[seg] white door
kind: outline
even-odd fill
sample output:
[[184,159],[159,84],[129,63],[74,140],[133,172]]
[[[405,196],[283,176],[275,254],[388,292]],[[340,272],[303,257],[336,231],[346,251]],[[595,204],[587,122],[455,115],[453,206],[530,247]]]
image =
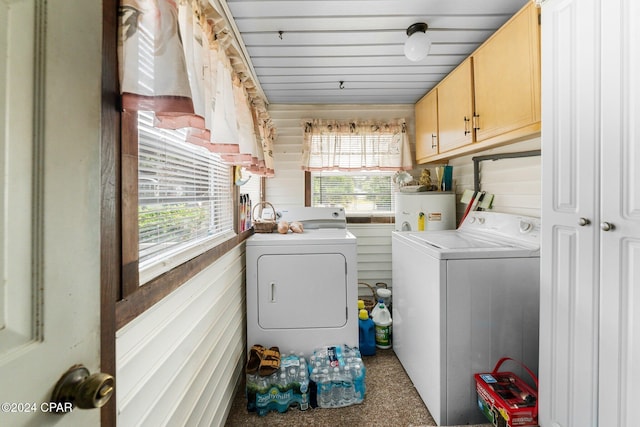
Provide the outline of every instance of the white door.
[[59,377],[72,365],[82,363],[93,372],[99,371],[100,267],[100,158],[101,2],[80,0],[0,0],[0,196],[0,368],[0,426],[97,426],[100,419],[99,410],[75,410],[64,415],[48,413],[51,393]]
[[638,425],[636,404],[640,396],[637,386],[640,379],[640,129],[637,124],[640,113],[640,29],[637,24],[640,14],[640,3],[636,0],[603,0],[600,11],[602,18],[602,102],[601,195],[602,203],[600,219],[601,246],[600,285],[601,302],[599,360],[599,426],[612,426],[629,427]]
[[600,50],[598,0],[546,0],[542,6],[542,184],[542,206],[540,312],[539,405],[539,425],[553,427],[588,427],[597,425],[598,320],[599,304],[598,272],[599,258],[599,151],[600,115],[598,90],[600,85],[599,54]]

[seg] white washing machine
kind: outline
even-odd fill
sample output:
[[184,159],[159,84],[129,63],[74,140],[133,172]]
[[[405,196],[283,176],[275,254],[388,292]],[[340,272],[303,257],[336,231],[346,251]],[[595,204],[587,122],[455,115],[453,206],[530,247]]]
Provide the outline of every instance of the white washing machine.
[[267,347],[278,346],[281,351],[303,352],[309,357],[318,346],[345,344],[358,347],[357,284],[357,258],[356,237],[346,229],[346,217],[343,208],[295,208],[276,212],[279,220],[300,221],[304,227],[304,233],[257,233],[246,240],[247,349],[256,343]]
[[[443,425],[479,424],[487,421],[478,407],[473,373],[490,372],[501,357],[507,356],[520,360],[537,374],[538,364],[539,297],[539,245],[540,221],[536,218],[489,212],[471,212],[458,230],[415,232],[392,232],[392,270],[394,299],[393,314],[394,350],[437,424]],[[528,377],[518,366],[504,366],[524,378]]]

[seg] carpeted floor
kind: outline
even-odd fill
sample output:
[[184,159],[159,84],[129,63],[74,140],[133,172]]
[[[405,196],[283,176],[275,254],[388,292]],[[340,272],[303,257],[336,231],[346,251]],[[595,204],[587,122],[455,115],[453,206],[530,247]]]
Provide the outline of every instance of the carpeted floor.
[[366,369],[366,381],[367,393],[363,403],[342,408],[330,409],[315,408],[304,411],[293,408],[284,413],[272,412],[262,417],[247,411],[246,406],[247,402],[244,393],[244,384],[241,384],[236,395],[226,423],[226,427],[247,426],[281,426],[285,427],[312,426],[344,426],[357,427],[380,426],[391,427],[436,426],[434,421],[392,350],[377,350],[377,355],[363,358]]

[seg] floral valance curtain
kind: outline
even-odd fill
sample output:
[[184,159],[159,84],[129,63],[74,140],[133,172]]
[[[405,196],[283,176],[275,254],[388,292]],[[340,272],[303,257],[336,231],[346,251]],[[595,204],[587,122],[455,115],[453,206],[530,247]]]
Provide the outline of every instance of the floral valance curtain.
[[232,45],[233,40],[222,16],[205,0],[120,0],[119,66],[123,111],[154,111],[156,118],[156,126],[173,129],[188,128],[187,141],[217,153],[228,163],[244,166],[255,174],[273,176],[272,142],[275,137],[275,128],[239,54]]
[[302,121],[304,132],[302,162],[302,169],[309,171],[334,170],[384,170],[391,171],[412,169],[412,159],[405,121],[401,119],[390,122],[366,121],[355,121],[345,122],[315,119]]

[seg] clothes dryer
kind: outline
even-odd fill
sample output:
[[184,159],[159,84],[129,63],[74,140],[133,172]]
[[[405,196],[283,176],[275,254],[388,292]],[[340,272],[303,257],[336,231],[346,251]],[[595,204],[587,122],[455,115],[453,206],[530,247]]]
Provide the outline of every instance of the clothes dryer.
[[295,208],[277,212],[278,220],[300,221],[304,228],[304,233],[257,233],[247,239],[246,250],[247,349],[254,344],[260,344],[267,347],[278,346],[281,351],[303,352],[308,356],[312,354],[314,349],[321,346],[343,344],[358,347],[357,279],[357,258],[356,237],[346,229],[346,217],[343,208]]

